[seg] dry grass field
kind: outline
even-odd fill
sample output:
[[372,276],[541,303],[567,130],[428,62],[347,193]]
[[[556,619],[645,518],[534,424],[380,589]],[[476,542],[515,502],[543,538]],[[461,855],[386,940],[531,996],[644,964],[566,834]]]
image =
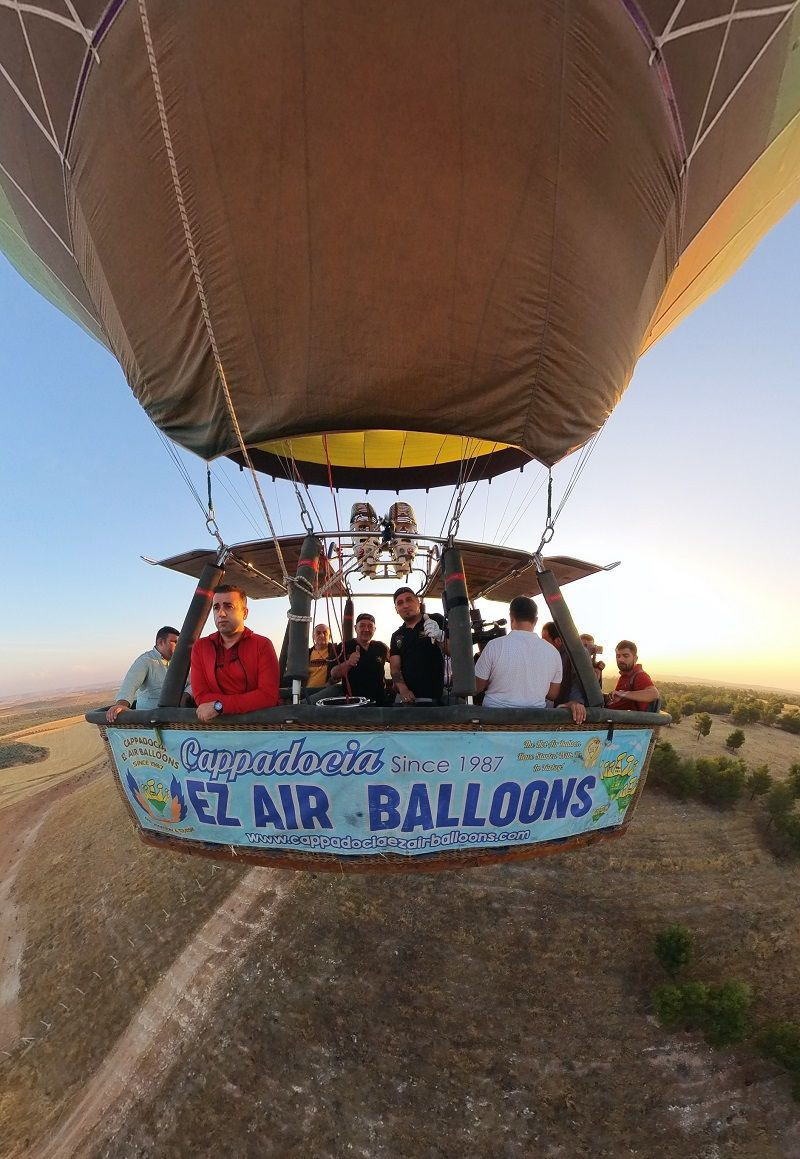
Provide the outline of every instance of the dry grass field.
[[[646,790],[627,837],[591,849],[523,864],[420,877],[341,877],[225,867],[155,852],[136,841],[109,777],[104,773],[52,803],[19,853],[12,890],[21,929],[17,1038],[0,1057],[0,1155],[7,1157],[190,1157],[425,1159],[560,1159],[637,1156],[655,1159],[799,1159],[800,1105],[791,1101],[788,1080],[747,1045],[714,1052],[697,1036],[664,1032],[652,1016],[648,994],[663,978],[651,948],[656,931],[678,921],[695,933],[697,957],[689,975],[712,982],[736,976],[754,986],[754,1019],[800,1018],[800,936],[796,906],[800,867],[777,862],[760,842],[755,801],[726,814]],[[797,738],[755,725],[746,727],[745,760],[770,763],[775,776],[796,759]],[[716,754],[732,727],[715,717],[710,738],[696,743],[689,721],[664,733],[680,752]],[[33,803],[26,799],[0,816],[22,818]]]
[[693,727],[693,717],[682,719],[680,723],[663,730],[661,739],[670,742],[680,755],[687,757],[732,755],[725,747],[725,739],[740,726],[745,735],[745,742],[735,755],[742,758],[750,767],[767,762],[775,779],[782,779],[792,764],[800,762],[800,737],[777,728],[756,724],[737,726],[727,717],[713,715],[712,726],[709,736],[698,740]]

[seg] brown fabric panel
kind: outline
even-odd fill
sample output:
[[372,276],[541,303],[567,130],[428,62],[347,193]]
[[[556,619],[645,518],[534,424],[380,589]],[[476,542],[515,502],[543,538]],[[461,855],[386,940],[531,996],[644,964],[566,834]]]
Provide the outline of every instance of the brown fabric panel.
[[[122,4],[90,65],[70,148],[66,205],[59,159],[25,117],[8,86],[0,89],[0,158],[60,231],[72,227],[78,269],[11,188],[7,194],[32,246],[84,302],[89,296],[137,397],[166,434],[206,457],[238,451],[208,333],[211,327],[247,444],[335,429],[413,429],[499,440],[549,464],[581,445],[600,427],[625,388],[679,256],[798,107],[797,85],[781,84],[792,44],[789,21],[682,176],[681,137],[692,146],[725,31],[721,26],[666,43],[662,59],[651,48],[676,9],[671,0],[628,1],[411,0],[390,4],[361,0],[285,0],[281,3],[147,0],[169,126],[209,317],[204,317],[174,191],[137,3]],[[82,37],[43,18],[24,16],[58,135],[64,134],[87,50]],[[775,14],[733,24],[706,117],[713,115],[781,17]],[[0,8],[0,57],[39,112],[42,106],[15,12]],[[699,0],[679,12],[676,26],[730,14],[730,0]],[[106,9],[100,0],[77,0],[78,13],[93,28]],[[668,102],[668,84],[676,96],[678,128]]]

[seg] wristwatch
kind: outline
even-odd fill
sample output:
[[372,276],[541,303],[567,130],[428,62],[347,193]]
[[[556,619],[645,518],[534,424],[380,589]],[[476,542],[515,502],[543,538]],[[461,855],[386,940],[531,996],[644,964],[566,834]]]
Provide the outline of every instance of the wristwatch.
[[214,710],[220,715],[223,711],[223,705],[220,700],[216,700],[213,704]]

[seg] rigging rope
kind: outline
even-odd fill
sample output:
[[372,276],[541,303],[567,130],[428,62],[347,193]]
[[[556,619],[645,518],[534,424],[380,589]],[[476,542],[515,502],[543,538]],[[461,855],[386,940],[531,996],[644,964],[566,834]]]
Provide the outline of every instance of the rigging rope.
[[214,359],[225,405],[243,458],[251,473],[252,480],[272,536],[285,585],[289,585],[290,579],[272,519],[246,446],[228,385],[211,317],[185,201],[181,180],[173,147],[166,109],[145,0],[137,0],[164,143],[178,209],[183,228],[185,241],[208,339]]

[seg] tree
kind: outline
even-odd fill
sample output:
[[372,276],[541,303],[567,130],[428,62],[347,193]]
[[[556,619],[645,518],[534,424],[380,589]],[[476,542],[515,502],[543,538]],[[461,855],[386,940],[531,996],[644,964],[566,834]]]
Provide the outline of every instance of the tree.
[[770,790],[766,800],[766,807],[770,817],[770,824],[775,822],[776,826],[780,826],[782,822],[792,811],[795,799],[792,787],[787,783],[778,783]]
[[746,776],[746,768],[742,760],[734,760],[725,756],[716,758],[698,758],[696,762],[700,796],[708,804],[720,807],[730,807],[740,799],[744,788]]
[[655,745],[649,771],[649,783],[665,790],[682,800],[697,794],[698,788],[698,779],[694,762],[690,760],[683,760],[677,753],[673,746],[667,742],[660,742]]
[[690,963],[693,953],[693,939],[690,930],[684,925],[677,923],[658,933],[655,939],[654,950],[660,964],[673,979],[679,970]]
[[777,722],[778,727],[795,735],[800,734],[800,711],[792,709],[782,714]]
[[737,729],[727,736],[725,743],[730,752],[735,752],[742,747],[745,741],[745,734],[741,729]]
[[708,736],[712,726],[711,716],[706,712],[696,714],[694,721],[694,728],[697,734],[697,739]]
[[682,711],[681,702],[675,698],[671,698],[666,701],[665,710],[672,718],[672,723],[676,724],[680,723],[682,716]]
[[747,1035],[749,1028],[749,1012],[753,997],[750,988],[746,983],[736,980],[731,980],[709,988],[704,1014],[703,1025],[706,1040],[711,1046],[722,1047],[742,1041]]
[[757,701],[751,700],[739,702],[734,708],[731,715],[734,724],[739,725],[755,723],[759,721],[761,717],[761,707]]
[[770,774],[768,765],[764,763],[752,769],[744,785],[750,793],[751,800],[758,796],[762,796],[769,792],[773,784],[773,780]]
[[795,797],[800,798],[800,763],[795,763],[790,767],[787,779],[787,783],[791,788]]

